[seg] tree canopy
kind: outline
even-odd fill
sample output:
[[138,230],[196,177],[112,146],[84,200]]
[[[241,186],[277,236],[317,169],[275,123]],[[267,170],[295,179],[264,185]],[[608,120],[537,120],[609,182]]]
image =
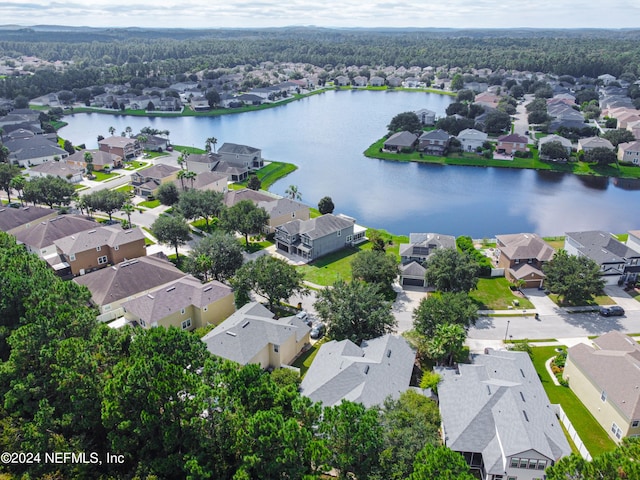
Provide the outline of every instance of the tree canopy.
[[249,235],[261,232],[262,228],[268,223],[269,216],[265,209],[257,206],[250,200],[241,200],[233,206],[223,210],[220,216],[220,227],[227,232],[240,232],[245,238],[245,243],[248,248],[249,245]]
[[371,250],[364,250],[357,253],[353,258],[351,263],[352,269],[352,278],[355,280],[361,280],[368,283],[380,286],[382,290],[390,290],[392,284],[397,278],[399,271],[397,262],[394,256],[388,255],[383,251]]
[[319,212],[323,215],[326,214],[330,214],[334,212],[335,206],[330,196],[325,196],[320,199],[318,203],[318,208]]
[[23,192],[23,197],[26,202],[32,202],[35,204],[44,204],[52,208],[56,205],[69,205],[72,199],[75,195],[75,190],[72,184],[59,177],[49,176],[44,177],[35,177],[26,182]]
[[219,281],[224,281],[232,277],[235,273],[242,265],[244,260],[241,246],[234,236],[218,231],[216,231],[210,235],[205,237],[194,246],[191,251],[185,268],[196,277],[206,281],[211,277]]
[[414,133],[420,132],[422,128],[422,125],[419,118],[415,112],[405,112],[397,114],[393,117],[390,123],[387,127],[390,132],[393,133],[400,131],[408,131]]
[[563,249],[556,251],[552,260],[543,265],[543,271],[546,276],[545,285],[551,292],[556,293],[563,302],[574,305],[581,305],[590,300],[593,296],[602,293],[604,286],[604,282],[600,274],[600,269],[597,263],[585,256],[570,255]]
[[191,231],[189,225],[183,217],[176,215],[160,215],[151,226],[151,230],[153,234],[160,243],[164,243],[174,247],[176,254],[176,261],[179,262],[179,254],[178,247],[185,244],[191,239]]
[[443,249],[438,249],[427,259],[425,278],[428,284],[432,286],[437,290],[445,292],[467,292],[476,288],[478,279],[479,267],[476,261],[466,253],[460,252],[453,248],[447,248]]

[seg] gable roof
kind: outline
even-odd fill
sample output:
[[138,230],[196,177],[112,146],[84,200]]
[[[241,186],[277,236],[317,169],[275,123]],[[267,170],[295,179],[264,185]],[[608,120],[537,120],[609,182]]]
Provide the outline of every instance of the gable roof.
[[472,128],[468,128],[463,130],[458,134],[457,138],[460,139],[486,140],[488,138],[488,134]]
[[119,136],[112,136],[101,140],[97,143],[100,145],[105,145],[117,148],[123,148],[131,144],[135,144],[138,140],[135,138],[131,138]]
[[498,137],[498,142],[503,143],[520,143],[527,144],[528,142],[528,138],[518,134],[507,134],[509,135],[505,135]]
[[[253,147],[233,143],[229,143],[225,142],[218,150],[219,154],[225,153],[226,154],[236,154],[251,155],[260,152],[260,149]],[[262,100],[261,96],[256,99]]]
[[579,369],[589,378],[591,382],[598,390],[606,392],[607,400],[614,403],[618,409],[624,413],[630,421],[640,419],[640,345],[632,338],[617,331],[612,331],[595,339],[593,343],[596,348],[582,343],[568,349],[568,356]]
[[511,260],[520,259],[518,260],[536,259],[539,261],[548,261],[552,259],[555,252],[554,249],[535,233],[521,233],[517,234],[501,235],[496,236],[498,243],[498,248],[501,253]]
[[300,386],[301,393],[315,402],[320,401],[326,406],[336,405],[345,400],[361,403],[367,407],[382,405],[386,397],[398,398],[400,394],[408,389],[415,360],[415,352],[403,337],[388,334],[384,336],[362,342],[360,348],[349,340],[327,342],[321,346],[315,359],[305,376]]
[[126,244],[145,239],[144,235],[141,229],[137,227],[125,230],[119,225],[101,226],[91,230],[87,230],[55,240],[54,243],[64,254],[69,255],[75,254],[96,248],[100,246],[107,246],[112,247]]
[[631,142],[627,142],[619,144],[618,147],[619,150],[625,152],[640,152],[640,140],[638,140]]
[[307,206],[289,198],[281,198],[277,199],[272,199],[268,201],[258,201],[256,206],[264,208],[271,218],[278,217],[284,215],[289,215],[295,212],[310,208]]
[[441,129],[434,130],[425,132],[420,135],[419,140],[433,140],[444,141],[449,140],[451,135],[445,131]]
[[51,245],[53,245],[54,241],[67,236],[95,228],[100,225],[93,220],[87,217],[76,215],[61,215],[50,219],[36,223],[31,226],[20,231],[15,234],[16,240],[33,248],[38,249]]
[[224,202],[226,206],[230,207],[242,200],[250,200],[255,203],[272,201],[276,198],[267,193],[259,191],[255,191],[247,188],[236,190],[230,190],[225,193],[225,197]]
[[241,308],[206,335],[202,339],[210,353],[245,365],[251,361],[268,344],[281,345],[294,335],[297,341],[301,340],[311,329],[306,323],[295,316],[274,319],[274,315],[265,307],[257,302],[251,302]]
[[295,234],[306,235],[311,239],[321,238],[354,225],[354,221],[343,217],[330,214],[325,215],[307,220],[293,220],[275,228],[281,228],[291,235]]
[[455,237],[448,235],[443,235],[435,233],[410,233],[410,244],[400,244],[399,251],[400,257],[419,256],[429,256],[436,248],[456,248],[456,244]]
[[583,232],[566,232],[566,238],[569,242],[573,241],[572,245],[582,254],[590,258],[599,264],[608,263],[625,263],[625,259],[635,257],[639,257],[640,253],[632,249],[619,241],[610,234],[603,231],[585,231]]
[[101,269],[73,279],[78,284],[87,286],[92,294],[92,301],[99,306],[106,305],[147,291],[176,280],[186,275],[165,258],[158,256],[145,256],[133,260],[122,262],[109,268]]
[[613,150],[614,148],[610,141],[606,139],[597,136],[595,137],[582,138],[578,140],[579,148],[585,149],[585,147],[590,148],[607,148]]
[[410,132],[406,131],[403,131],[392,134],[388,139],[384,141],[384,145],[390,145],[402,147],[410,147],[414,144],[418,137],[414,134]]
[[438,388],[440,407],[445,435],[445,445],[458,452],[481,452],[487,473],[503,475],[506,470],[508,458],[521,453],[533,450],[554,461],[571,454],[571,450],[531,361],[526,352],[498,351],[489,349],[486,354],[473,356],[473,364],[459,364],[459,373],[455,369],[435,368],[442,378]]
[[44,218],[57,215],[57,211],[54,210],[31,206],[25,206],[27,207],[13,208],[4,207],[0,208],[0,231],[9,232],[18,227],[42,220]]
[[[185,183],[185,185],[198,190],[205,190],[213,184],[222,181],[226,187],[227,181],[227,175],[219,173],[206,171],[206,172],[197,173],[192,185],[190,181]],[[172,182],[180,189],[182,188],[182,184],[180,180],[177,179]]]
[[539,147],[547,143],[554,142],[558,142],[566,148],[571,148],[572,144],[571,140],[561,136],[554,134],[548,136],[542,137],[538,140]]
[[400,274],[404,276],[407,276],[424,278],[426,272],[426,268],[417,261],[412,261],[406,264],[402,264],[399,266]]
[[125,311],[131,312],[151,325],[176,312],[192,305],[200,309],[225,297],[232,294],[232,289],[228,286],[214,280],[204,284],[190,275],[187,275],[170,284],[154,290],[147,294],[128,301],[123,304]]
[[170,176],[174,173],[180,170],[180,168],[164,164],[156,164],[149,168],[139,171],[135,172],[133,175],[145,178],[162,179]]

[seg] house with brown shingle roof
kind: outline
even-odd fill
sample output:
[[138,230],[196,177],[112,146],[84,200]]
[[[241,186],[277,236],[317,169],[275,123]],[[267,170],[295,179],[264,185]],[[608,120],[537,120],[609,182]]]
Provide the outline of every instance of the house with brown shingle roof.
[[620,443],[623,437],[640,435],[640,345],[632,338],[617,331],[612,331],[593,340],[592,346],[582,343],[569,348],[562,378],[568,380],[571,389],[614,441]]
[[515,283],[519,281],[525,281],[525,288],[534,288],[542,286],[545,276],[542,270],[542,265],[553,258],[555,250],[535,233],[520,233],[520,234],[498,235],[496,238],[499,255],[498,260],[498,267],[504,269],[506,278],[511,282]]
[[58,211],[53,209],[31,206],[16,208],[0,207],[0,230],[13,235],[22,230],[36,224],[38,222],[45,221],[58,216]]
[[91,302],[98,307],[101,313],[113,312],[120,308],[122,303],[126,301],[148,293],[152,290],[164,286],[185,276],[184,272],[181,271],[162,254],[158,254],[121,262],[108,268],[99,270],[74,278],[73,281],[81,285],[85,285],[91,292]]
[[418,139],[417,135],[407,131],[403,131],[392,134],[387,140],[384,141],[383,148],[386,151],[400,152],[407,149],[412,150],[415,146]]
[[92,155],[94,171],[101,171],[106,167],[110,168],[121,167],[122,165],[122,157],[114,153],[110,153],[99,150],[91,149],[78,151],[71,155],[65,159],[67,163],[85,169],[87,165],[84,154],[89,153]]
[[16,240],[20,243],[24,244],[28,251],[36,254],[43,258],[51,254],[56,254],[57,252],[54,241],[80,232],[90,230],[100,226],[95,221],[87,217],[76,215],[60,215],[38,222],[34,222],[28,227],[23,229],[15,234]]
[[585,153],[592,150],[596,148],[606,148],[610,150],[614,150],[613,146],[609,140],[600,137],[594,136],[596,137],[581,138],[578,142],[578,151],[584,151]]
[[617,157],[620,162],[636,165],[640,164],[640,141],[636,141],[632,142],[628,142],[622,143],[618,145],[618,150]]
[[111,226],[101,226],[61,238],[54,241],[58,254],[63,262],[67,263],[73,275],[82,275],[94,270],[106,267],[110,264],[116,264],[125,260],[146,256],[145,238],[141,229],[137,227],[125,230],[119,225]]
[[130,138],[119,136],[111,136],[111,137],[98,141],[99,149],[101,151],[119,156],[124,160],[128,160],[141,155],[143,151],[139,141],[135,138]]
[[528,138],[518,134],[510,134],[498,137],[498,140],[496,149],[497,153],[512,154],[517,151],[524,152],[528,150],[527,148]]
[[232,314],[235,311],[232,288],[215,280],[204,284],[190,275],[123,303],[124,315],[125,319],[131,322],[135,322],[144,328],[161,327],[176,327],[185,330],[191,330],[209,325],[217,325]]

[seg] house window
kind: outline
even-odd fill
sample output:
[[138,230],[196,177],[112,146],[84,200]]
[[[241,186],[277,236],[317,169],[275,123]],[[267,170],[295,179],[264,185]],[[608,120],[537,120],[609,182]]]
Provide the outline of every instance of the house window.
[[539,470],[543,470],[546,468],[547,462],[546,460],[539,460],[537,465],[537,469]]
[[613,422],[611,427],[611,431],[616,437],[616,438],[620,439],[622,435],[622,432],[615,422]]
[[517,264],[521,263],[520,262],[520,260],[519,259],[515,259],[514,263]]
[[530,459],[529,462],[528,468],[531,469],[536,469],[537,465],[537,460],[533,459]]
[[603,390],[601,393],[601,400],[602,402],[606,402],[607,396],[606,392]]
[[96,249],[96,251],[99,251],[97,252],[101,251],[101,246],[97,246]]
[[633,428],[637,428],[640,424],[640,420],[634,420],[631,425]]
[[72,261],[75,261],[76,259],[76,258],[75,254],[70,254],[69,258],[71,262]]
[[108,261],[107,256],[100,256],[102,257],[98,257],[98,264],[101,265],[106,264]]
[[273,346],[275,354],[276,353],[280,352],[279,351],[279,345],[275,345],[275,343]]
[[513,476],[509,476],[508,478],[507,476],[507,480],[517,480],[517,477]]
[[511,461],[511,467],[513,468],[517,468],[519,464],[519,458],[512,458]]
[[346,238],[346,242],[351,242],[353,241],[353,237],[352,235],[348,235]]
[[520,468],[527,468],[528,462],[528,460],[526,459],[520,459],[519,469]]
[[182,329],[187,329],[191,327],[191,318],[189,318],[181,323]]

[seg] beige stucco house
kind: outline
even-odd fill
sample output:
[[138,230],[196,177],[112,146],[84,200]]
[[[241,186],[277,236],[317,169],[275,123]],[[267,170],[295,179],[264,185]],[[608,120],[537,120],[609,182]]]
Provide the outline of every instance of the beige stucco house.
[[616,331],[612,331],[593,340],[592,346],[582,343],[569,348],[563,376],[569,383],[571,389],[614,441],[620,443],[623,437],[640,436],[640,363],[640,346],[633,338]]

